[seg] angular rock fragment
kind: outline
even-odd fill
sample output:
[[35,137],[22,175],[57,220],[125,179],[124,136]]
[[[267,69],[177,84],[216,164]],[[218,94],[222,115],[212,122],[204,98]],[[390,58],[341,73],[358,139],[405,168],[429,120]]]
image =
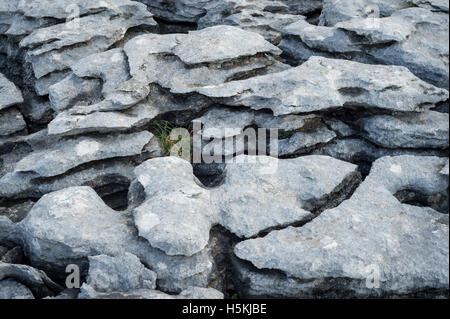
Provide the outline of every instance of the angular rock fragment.
[[2,110],[14,105],[19,104],[23,102],[23,99],[22,94],[19,89],[2,74],[0,72],[0,110]]
[[[298,228],[290,227],[280,231],[274,231],[264,238],[252,239],[239,243],[234,251],[237,256],[252,263],[256,268],[276,270],[283,275],[276,278],[268,277],[256,270],[250,270],[266,281],[255,281],[251,283],[260,285],[251,291],[266,295],[279,295],[295,297],[314,296],[320,291],[321,296],[347,297],[369,297],[406,296],[425,291],[442,293],[448,290],[449,277],[448,266],[448,244],[449,240],[448,223],[448,216],[439,213],[430,208],[413,206],[400,203],[393,195],[398,191],[404,189],[415,190],[423,194],[432,194],[448,189],[448,179],[439,173],[446,160],[435,157],[400,156],[383,158],[376,161],[369,176],[356,191],[351,198],[335,208],[326,211],[305,226]],[[245,277],[249,270],[245,265],[241,274]],[[372,285],[375,279],[376,287]]]
[[5,136],[12,135],[16,133],[20,132],[26,129],[26,124],[21,113],[15,108],[10,108],[0,112],[0,136]]
[[255,126],[259,128],[272,129],[277,129],[281,131],[294,131],[309,127],[317,122],[318,117],[313,115],[291,115],[279,117],[275,117],[269,113],[257,112],[250,110],[235,110],[217,106],[210,109],[201,117],[193,121],[198,122],[202,124],[202,128],[201,132],[194,132],[202,135],[200,136],[204,139],[221,138],[226,138],[238,135],[242,133],[246,127]]
[[74,74],[72,74],[57,83],[49,87],[48,91],[51,107],[56,113],[60,113],[78,103],[92,104],[101,99],[101,91],[102,85],[100,79],[87,79],[81,78]]
[[428,148],[447,149],[449,146],[449,118],[448,114],[431,111],[420,113],[402,114],[394,116],[384,115],[379,115],[362,119],[359,122],[363,132],[363,136],[376,144],[384,147],[393,149],[400,148]]
[[335,26],[338,22],[350,20],[354,18],[364,18],[369,17],[373,18],[386,17],[390,16],[394,12],[409,7],[408,1],[402,0],[342,0],[338,1],[330,0],[323,0],[323,7],[320,18],[320,25],[329,26]]
[[52,149],[41,152],[34,152],[17,163],[15,168],[15,172],[33,172],[42,177],[48,177],[57,176],[85,163],[111,158],[132,156],[140,154],[153,137],[153,134],[143,130],[143,132],[117,136],[113,137],[89,138],[84,137],[72,140],[62,141],[54,145]]

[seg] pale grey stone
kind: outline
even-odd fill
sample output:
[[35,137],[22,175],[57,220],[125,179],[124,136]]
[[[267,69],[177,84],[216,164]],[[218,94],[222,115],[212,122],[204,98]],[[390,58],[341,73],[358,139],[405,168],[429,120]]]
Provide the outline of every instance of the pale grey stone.
[[373,17],[371,18],[387,17],[397,10],[403,9],[409,7],[408,1],[404,0],[342,0],[338,1],[332,0],[323,0],[323,9],[320,18],[320,25],[333,26],[339,22],[350,20],[354,18],[358,18]]
[[420,113],[413,113],[401,114],[393,116],[385,115],[378,115],[362,119],[358,121],[363,131],[362,135],[366,138],[378,145],[388,148],[430,148],[447,149],[449,146],[449,114],[431,111]]
[[0,179],[0,195],[6,198],[28,198],[33,197],[37,198],[49,193],[70,187],[79,186],[90,186],[96,188],[100,188],[111,183],[111,180],[122,180],[128,183],[134,179],[133,169],[134,171],[134,164],[126,161],[122,163],[120,160],[109,163],[101,163],[93,164],[88,168],[68,174],[49,179],[37,180],[40,177],[34,173],[8,173]]
[[442,169],[440,173],[444,175],[447,175],[448,177],[449,173],[449,162],[447,159],[447,163],[445,165]]
[[34,291],[37,289],[43,289],[47,288],[54,292],[58,292],[62,290],[61,286],[53,281],[42,271],[26,265],[11,264],[0,262],[0,281],[10,278],[15,280],[25,285],[29,288]]
[[421,8],[408,8],[394,12],[388,17],[364,17],[355,18],[338,23],[334,26],[319,26],[311,25],[307,21],[301,20],[283,29],[283,41],[279,46],[289,58],[298,62],[302,62],[315,55],[328,57],[348,59],[371,64],[399,65],[407,67],[413,74],[430,83],[443,88],[448,88],[449,80],[448,50],[449,36],[448,26],[449,22],[448,13],[436,12]]
[[35,299],[32,293],[28,288],[21,284],[13,280],[9,279],[8,280],[4,280],[0,281],[0,299]]
[[231,26],[216,26],[197,31],[192,31],[188,34],[172,34],[166,35],[148,34],[136,37],[126,43],[124,49],[128,57],[131,75],[139,81],[158,84],[174,93],[180,94],[193,92],[195,88],[220,84],[239,76],[254,72],[261,72],[275,65],[280,70],[288,68],[273,58],[282,52],[258,34],[250,32]]
[[222,138],[226,138],[242,134],[245,128],[250,126],[255,125],[259,128],[272,129],[277,129],[283,131],[294,131],[306,127],[319,119],[313,115],[292,115],[276,117],[268,113],[256,112],[252,110],[235,110],[217,106],[207,111],[203,116],[193,121],[198,122],[202,124],[202,128],[201,132],[195,132],[201,135],[203,139]]
[[[150,160],[136,168],[137,180],[145,190],[146,198],[142,205],[134,209],[135,223],[141,236],[147,239],[153,247],[157,247],[170,255],[180,255],[191,256],[205,248],[209,241],[209,233],[212,226],[219,224],[240,237],[252,237],[269,228],[278,227],[309,219],[314,215],[305,209],[310,209],[332,193],[340,191],[344,180],[351,184],[356,177],[356,166],[327,157],[316,156],[287,160],[280,160],[269,157],[261,157],[238,156],[235,163],[227,163],[225,182],[220,187],[209,190],[201,186],[193,174],[193,169],[190,163],[176,157],[162,158]],[[247,186],[237,189],[236,185],[241,184],[244,179]]]
[[[176,96],[168,93],[154,85],[150,85],[150,92],[146,98],[134,105],[133,103],[139,101],[146,93],[145,84],[134,78],[129,85],[125,83],[116,91],[117,95],[103,101],[101,106],[98,104],[91,107],[76,107],[72,110],[58,114],[55,118],[48,126],[49,135],[75,135],[85,133],[96,132],[105,133],[109,132],[126,131],[130,129],[142,127],[160,115],[177,111],[191,112],[195,114],[208,107],[213,103],[208,99],[199,95],[190,95]],[[101,112],[104,106],[108,109],[117,109],[117,111],[109,111]],[[125,112],[120,112],[119,109],[126,109]],[[120,90],[124,90],[122,96]],[[127,96],[131,93],[131,97]]]
[[293,135],[286,139],[279,140],[279,148],[278,155],[280,157],[302,153],[309,151],[317,146],[329,143],[337,137],[336,133],[328,129],[324,126],[320,126],[317,130],[311,131],[305,131],[295,132]]
[[304,113],[350,106],[397,111],[418,111],[426,109],[436,103],[448,99],[448,91],[426,83],[415,76],[405,67],[361,64],[357,62],[331,59],[320,57],[311,57],[308,61],[298,67],[277,73],[255,77],[247,80],[235,81],[215,86],[205,87],[193,90],[231,106],[245,106],[255,109],[271,109],[276,116],[280,115]]
[[379,147],[361,138],[350,138],[346,139],[337,139],[324,146],[318,148],[313,151],[313,154],[330,156],[341,160],[356,163],[362,163],[360,162],[370,163],[382,157],[387,156],[412,155],[421,156],[427,156],[431,155],[436,156],[443,156],[442,151],[438,150],[403,149],[388,149]]
[[222,293],[214,289],[210,288],[190,287],[184,290],[178,295],[170,295],[157,290],[139,289],[124,293],[123,292],[119,292],[101,293],[97,292],[90,287],[83,284],[81,294],[77,297],[80,299],[171,299],[169,300],[178,299],[223,299],[224,297]]
[[75,64],[71,68],[75,75],[81,78],[97,78],[102,80],[103,88],[102,92],[104,96],[113,91],[121,84],[126,81],[129,80],[130,76],[127,69],[128,67],[125,55],[121,49],[114,49],[89,56],[80,60]]
[[9,242],[16,243],[20,243],[20,238],[16,231],[14,223],[7,217],[3,216],[0,216],[0,243]]
[[37,94],[39,96],[45,97],[45,96],[49,95],[49,88],[56,84],[73,74],[70,70],[64,70],[62,71],[54,72],[52,73],[35,80],[34,87]]
[[[46,18],[65,19],[71,16],[72,12],[70,9],[74,2],[70,0],[60,0],[56,1],[52,0],[29,0],[25,1],[19,1],[17,8],[19,12],[28,17],[39,19]],[[105,0],[101,1],[89,0],[78,0],[76,3],[78,7],[80,16],[84,16],[89,14],[93,14],[104,11],[114,9],[124,3],[124,1],[118,0]],[[132,1],[126,1],[128,5]]]
[[86,285],[88,285],[98,292],[126,292],[138,289],[156,289],[156,273],[146,268],[135,255],[128,253],[124,253],[114,257],[104,255],[88,257],[89,261],[89,272]]
[[0,136],[6,136],[26,130],[26,124],[21,113],[15,108],[8,108],[8,109],[0,111]]
[[212,288],[190,287],[180,293],[180,297],[184,297],[187,299],[215,299],[219,300],[220,299],[224,299],[224,294],[217,290]]
[[439,10],[448,13],[449,11],[449,2],[445,0],[412,0],[412,3],[418,6],[433,10]]
[[4,75],[0,73],[0,110],[2,110],[14,105],[18,104],[23,103],[23,99],[21,91],[16,87],[14,83],[10,82]]
[[101,91],[102,85],[101,81],[98,79],[87,79],[81,78],[74,74],[72,74],[57,83],[49,87],[48,91],[51,107],[55,112],[60,113],[78,103],[85,102],[83,103],[90,104],[98,100]]
[[209,254],[207,250],[188,258],[179,256],[169,257],[159,250],[153,248],[144,240],[138,237],[129,216],[126,212],[117,212],[106,206],[94,190],[88,187],[73,187],[46,195],[39,200],[25,219],[17,225],[18,231],[23,240],[24,250],[30,260],[31,264],[46,271],[56,278],[66,278],[65,268],[69,264],[78,264],[82,273],[88,273],[88,256],[104,255],[115,256],[128,252],[138,256],[142,263],[157,273],[159,280],[159,288],[174,292],[178,292],[192,285],[206,286],[212,264]]
[[[448,266],[448,217],[429,208],[406,205],[399,202],[394,196],[397,191],[407,188],[428,195],[448,189],[448,179],[438,172],[445,163],[445,159],[434,157],[398,156],[400,157],[385,157],[376,161],[368,178],[363,182],[350,199],[333,209],[327,210],[305,226],[297,228],[292,227],[271,233],[264,238],[252,239],[239,243],[234,251],[239,258],[249,261],[258,269],[270,269],[280,271],[286,275],[285,279],[277,282],[275,291],[270,279],[254,290],[262,294],[271,294],[295,297],[312,296],[319,290],[336,296],[381,297],[396,295],[409,295],[429,289],[445,292],[448,288],[449,277]],[[373,279],[379,282],[379,287],[373,289],[367,284]],[[297,279],[297,287],[293,288],[291,279]]]
[[126,135],[120,135],[112,137],[91,138],[83,137],[66,141],[61,141],[49,149],[39,152],[34,152],[17,163],[15,168],[15,172],[33,172],[42,177],[58,176],[74,168],[83,164],[103,159],[132,156],[140,154],[145,146],[154,138],[153,134],[145,131],[138,133],[134,133]]
[[[105,99],[96,104],[88,105],[75,105],[70,111],[70,115],[87,115],[96,112],[105,112],[127,110],[144,100],[150,93],[150,89],[148,85],[135,79],[131,79],[120,84],[120,85],[110,92],[106,94]],[[134,125],[132,120],[130,125]]]
[[[38,29],[21,41],[21,47],[28,48],[28,60],[32,63],[35,76],[39,78],[56,71],[61,71],[69,68],[77,61],[92,54],[105,51],[115,43],[122,39],[129,28],[135,27],[141,25],[153,26],[156,25],[151,14],[144,5],[133,1],[126,1],[111,7],[110,10],[102,11],[98,13],[82,16],[78,21],[58,24],[44,28]],[[111,18],[117,16],[116,20]]]

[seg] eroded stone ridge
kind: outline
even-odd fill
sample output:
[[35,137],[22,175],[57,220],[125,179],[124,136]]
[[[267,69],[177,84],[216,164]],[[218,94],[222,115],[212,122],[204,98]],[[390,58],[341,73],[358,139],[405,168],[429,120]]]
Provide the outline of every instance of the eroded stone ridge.
[[[323,289],[330,285],[334,286],[332,294],[354,296],[371,296],[404,295],[434,289],[444,292],[448,288],[449,278],[447,269],[449,252],[448,245],[449,234],[448,217],[429,208],[418,207],[400,203],[394,196],[396,192],[405,189],[415,190],[423,194],[429,195],[448,189],[448,179],[439,172],[445,165],[445,158],[400,156],[398,157],[386,157],[376,161],[369,176],[356,191],[350,200],[344,202],[336,208],[324,212],[311,222],[300,228],[291,227],[280,231],[274,231],[264,238],[252,239],[238,244],[235,249],[235,253],[239,258],[250,261],[256,268],[278,270],[284,273],[287,277],[280,280],[280,285],[286,286],[286,293],[298,296],[314,295],[314,290],[318,288]],[[379,286],[374,289],[367,285],[366,280],[371,272],[375,276]],[[271,286],[255,287],[259,293],[271,293]],[[302,280],[294,284],[289,278]]]

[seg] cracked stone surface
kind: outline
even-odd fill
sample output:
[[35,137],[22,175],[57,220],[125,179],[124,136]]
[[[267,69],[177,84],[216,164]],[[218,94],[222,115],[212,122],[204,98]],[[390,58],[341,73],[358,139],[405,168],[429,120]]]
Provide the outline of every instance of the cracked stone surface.
[[[272,232],[264,238],[252,239],[238,244],[234,251],[237,257],[250,262],[258,269],[269,269],[281,271],[286,277],[283,282],[287,287],[291,285],[289,278],[307,281],[304,285],[298,284],[296,288],[297,296],[314,294],[314,289],[334,286],[333,293],[363,296],[405,295],[428,289],[446,290],[449,282],[448,269],[448,215],[441,214],[430,208],[424,208],[403,204],[397,201],[393,194],[405,188],[414,189],[424,194],[432,194],[448,188],[448,180],[439,172],[445,164],[445,159],[433,157],[421,157],[401,156],[399,157],[386,157],[376,161],[369,176],[348,201],[343,202],[339,207],[324,212],[311,222],[300,228],[290,227],[286,229]],[[379,276],[379,289],[370,289],[366,287],[367,275],[375,271]],[[271,286],[265,286],[266,292],[270,292]]]
[[447,149],[449,146],[449,118],[448,114],[430,111],[423,113],[402,114],[397,116],[384,116],[382,115],[361,119],[359,124],[361,125],[363,133],[369,140],[381,146],[388,148],[434,148]]
[[[344,180],[351,183],[351,179],[357,179],[356,166],[326,157],[317,156],[300,158],[293,160],[279,160],[269,157],[265,158],[241,156],[236,158],[237,164],[228,164],[225,181],[219,188],[210,191],[198,184],[192,172],[192,165],[180,159],[171,158],[149,160],[136,169],[137,180],[145,189],[146,201],[134,210],[135,222],[140,235],[148,240],[152,245],[171,255],[180,255],[191,256],[205,248],[208,243],[210,228],[218,223],[240,237],[252,237],[267,229],[304,221],[313,217],[312,213],[308,211],[315,202],[340,189]],[[236,189],[235,185],[244,177],[248,184],[245,189]],[[248,205],[259,208],[255,210],[247,210]],[[296,172],[295,178],[290,178],[291,172]],[[161,180],[161,184],[154,183]]]
[[277,115],[305,113],[342,107],[358,106],[395,111],[416,111],[425,110],[427,104],[434,104],[448,99],[448,91],[428,84],[416,77],[404,67],[375,65],[364,65],[357,62],[331,59],[320,57],[311,57],[308,61],[296,68],[292,68],[282,72],[256,77],[247,80],[235,81],[216,86],[200,88],[195,91],[215,99],[226,105],[235,106],[246,106],[256,110],[263,109],[270,109]]
[[[307,21],[301,20],[290,25],[283,29],[283,41],[280,46],[284,53],[292,59],[298,61],[305,61],[311,56],[337,57],[374,64],[399,65],[407,67],[410,71],[420,78],[430,83],[443,88],[448,88],[449,84],[448,42],[449,44],[448,13],[434,11],[421,8],[408,8],[396,11],[386,17],[374,16],[367,17],[356,14],[343,21],[319,26],[311,25]],[[330,1],[333,7],[332,12],[336,14],[335,5],[340,5],[344,3],[359,4],[363,1]],[[407,1],[399,1],[402,6]],[[325,16],[323,11],[321,17]]]
[[[124,0],[0,0],[0,298],[73,299],[174,299],[271,298],[448,298],[448,197],[449,151],[448,30],[449,8],[447,0]],[[82,289],[64,289],[67,264],[79,265]],[[172,128],[179,128],[185,139],[171,139]]]
[[171,257],[166,255],[159,250],[151,247],[147,241],[138,237],[127,214],[114,211],[103,203],[100,197],[90,187],[75,187],[66,189],[43,196],[36,204],[25,219],[15,227],[22,238],[26,254],[30,259],[32,265],[50,272],[62,274],[65,279],[64,270],[67,263],[79,265],[82,273],[86,273],[89,265],[88,256],[104,255],[115,256],[128,252],[136,255],[146,265],[158,274],[160,287],[165,287],[172,291],[197,284],[201,286],[205,285],[205,277],[210,270],[211,262],[207,251],[190,257],[175,256]]

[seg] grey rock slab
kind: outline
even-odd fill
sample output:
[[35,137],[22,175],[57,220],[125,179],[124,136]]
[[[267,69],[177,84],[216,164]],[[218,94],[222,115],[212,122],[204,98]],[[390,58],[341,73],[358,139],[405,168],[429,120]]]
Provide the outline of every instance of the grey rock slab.
[[[148,161],[136,168],[137,181],[142,185],[146,196],[145,201],[134,210],[135,223],[140,235],[148,240],[152,245],[171,255],[180,255],[191,256],[205,248],[209,240],[209,233],[212,226],[219,224],[240,237],[252,237],[264,230],[310,219],[313,215],[301,207],[310,208],[312,204],[340,189],[344,180],[352,178],[356,173],[356,166],[327,157],[306,157],[290,160],[280,160],[269,157],[238,156],[235,163],[227,163],[225,182],[220,187],[209,190],[202,186],[193,175],[193,168],[188,162],[176,157],[161,158]],[[245,179],[246,187],[236,188]]]
[[2,110],[14,105],[18,104],[23,103],[23,97],[21,92],[15,85],[15,84],[8,80],[4,75],[0,73],[0,110]]
[[366,138],[378,145],[388,148],[430,148],[445,149],[449,147],[449,114],[431,111],[419,113],[401,114],[393,116],[385,115],[377,115],[359,120],[358,123],[363,131],[362,135]]
[[[142,3],[128,1],[117,6],[112,11],[105,11],[95,14],[83,16],[76,22],[63,23],[44,28],[39,29],[23,39],[20,43],[21,47],[28,48],[28,60],[32,63],[34,72],[36,78],[40,78],[50,73],[67,69],[77,61],[92,54],[105,51],[115,43],[122,39],[129,28],[135,27],[140,25],[155,26],[156,22],[152,19],[152,15]],[[111,18],[117,16],[116,20]]]
[[20,237],[17,232],[15,228],[15,224],[7,217],[3,216],[0,216],[0,243],[20,243]]
[[70,114],[75,115],[87,115],[96,112],[106,112],[126,110],[145,100],[150,93],[150,88],[147,84],[134,79],[129,80],[121,83],[115,89],[108,93],[106,93],[105,99],[98,103],[89,105],[76,105],[71,109]]
[[324,126],[320,126],[317,130],[311,131],[312,130],[296,132],[291,136],[278,142],[279,148],[278,155],[281,157],[300,153],[309,151],[317,146],[329,143],[337,137],[336,133],[328,129]]
[[33,153],[18,162],[15,168],[15,172],[33,172],[42,177],[58,176],[82,164],[104,159],[139,155],[154,136],[145,130],[143,132],[111,137],[91,138],[82,137],[77,139],[59,142],[49,150]]
[[6,198],[22,198],[26,199],[31,197],[38,198],[45,194],[60,190],[65,188],[77,186],[90,186],[97,189],[112,183],[110,181],[120,181],[131,182],[134,178],[133,172],[134,168],[134,163],[127,161],[123,162],[119,160],[109,163],[102,162],[91,165],[87,168],[67,174],[48,179],[40,179],[36,173],[21,173],[13,172],[7,174],[0,179],[0,195]]
[[236,110],[217,106],[210,109],[199,118],[193,121],[198,122],[202,124],[202,128],[201,132],[195,132],[201,134],[203,139],[220,138],[226,138],[239,135],[243,132],[245,128],[250,126],[255,125],[259,128],[272,129],[277,129],[283,131],[294,131],[306,127],[317,120],[317,117],[313,115],[292,115],[276,117],[268,113],[258,112],[251,110]]
[[393,12],[390,17],[365,17],[355,18],[338,23],[334,26],[316,26],[302,20],[290,25],[283,29],[283,40],[279,47],[283,50],[286,56],[293,61],[302,62],[315,55],[347,59],[372,64],[398,65],[407,67],[413,74],[430,83],[443,88],[448,88],[449,79],[448,74],[448,45],[449,41],[448,32],[448,13],[436,12],[421,8],[414,7]]
[[0,281],[0,299],[35,299],[32,293],[28,288],[21,284],[13,280],[9,279],[8,280],[4,280]]
[[[448,186],[448,179],[439,172],[447,159],[432,157],[399,156],[397,157],[385,157],[375,162],[370,174],[349,200],[345,201],[335,208],[327,210],[305,226],[297,228],[292,227],[282,230],[272,232],[264,238],[252,239],[239,243],[234,251],[239,258],[249,261],[258,269],[267,269],[278,270],[286,275],[285,283],[287,288],[292,287],[288,280],[299,279],[296,291],[284,291],[289,295],[304,296],[327,291],[332,287],[337,296],[381,297],[412,294],[429,289],[444,291],[448,289],[449,276],[448,265],[448,216],[439,213],[430,208],[406,205],[399,202],[393,195],[400,190],[409,189],[428,195],[446,190]],[[277,294],[269,285],[258,291]],[[374,289],[367,283],[374,278],[380,285]]]
[[43,289],[47,288],[54,292],[58,292],[62,290],[61,286],[50,279],[45,273],[45,272],[26,265],[11,264],[2,262],[0,262],[0,280],[11,278],[25,285],[33,291],[38,291],[35,289]]
[[448,177],[449,173],[449,162],[447,159],[447,163],[445,165],[442,169],[440,173],[444,175],[447,175]]
[[222,293],[212,288],[190,287],[184,290],[178,295],[170,295],[160,291],[156,290],[140,289],[131,291],[126,293],[120,292],[100,293],[86,285],[81,286],[82,291],[78,297],[80,299],[167,299],[171,300],[176,299],[224,299],[224,297]]
[[407,40],[414,30],[414,25],[410,22],[394,16],[378,19],[374,18],[361,18],[337,23],[334,27],[346,30],[356,34],[356,35],[368,38],[372,44],[379,44],[393,42],[401,42]]
[[415,149],[393,149],[383,148],[373,144],[364,139],[353,137],[352,138],[340,139],[336,139],[328,144],[317,148],[312,152],[313,154],[330,156],[345,161],[356,163],[370,163],[382,157],[389,156],[411,155],[420,156],[428,156],[432,155],[441,157],[445,155],[444,151],[425,149],[427,150]]
[[78,103],[90,104],[100,99],[102,87],[102,82],[98,79],[86,79],[79,77],[75,74],[71,74],[59,82],[49,87],[48,91],[51,107],[55,112],[60,113]]
[[[357,176],[356,167],[352,164],[333,159],[325,156],[307,156],[294,159],[281,160],[270,157],[257,157],[256,161],[251,157],[241,156],[236,158],[235,162],[228,163],[225,172],[225,180],[222,186],[212,190],[213,196],[218,203],[220,209],[221,225],[240,237],[252,237],[265,230],[276,227],[280,227],[297,222],[306,221],[314,216],[310,211],[322,200],[331,194],[340,191],[343,183],[351,183]],[[246,187],[236,188],[244,180],[248,183]],[[256,207],[250,210],[249,207]]]
[[205,7],[211,0],[181,0],[177,1],[173,0],[139,0],[148,6],[150,11],[157,17],[168,21],[177,22],[183,22],[196,23],[200,17],[206,13]]
[[22,131],[26,129],[26,124],[22,115],[17,108],[8,108],[8,109],[0,111],[0,136],[6,136],[14,134]]
[[159,286],[171,292],[178,292],[192,285],[206,286],[208,277],[212,267],[212,263],[207,250],[189,258],[185,257],[169,257],[159,250],[152,248],[148,242],[138,237],[129,215],[125,212],[117,212],[107,206],[91,187],[72,187],[43,196],[36,204],[27,217],[21,223],[17,224],[17,228],[23,241],[24,250],[32,265],[44,270],[56,278],[66,278],[65,268],[69,264],[77,264],[80,268],[82,274],[87,274],[88,268],[88,257],[100,255],[116,256],[128,252],[138,256],[142,263],[147,266],[158,274]]
[[202,30],[190,32],[188,37],[174,48],[174,54],[178,56],[183,62],[189,65],[193,65],[203,63],[219,63],[242,57],[255,55],[259,53],[269,53],[273,55],[277,55],[281,54],[281,50],[269,43],[260,35],[230,26],[214,26]]
[[181,292],[179,296],[188,299],[214,299],[218,300],[220,299],[224,299],[224,294],[221,292],[215,289],[211,288],[193,287],[189,287]]
[[128,66],[125,55],[121,49],[113,49],[81,59],[76,64],[71,67],[72,71],[79,77],[84,78],[98,78],[102,80],[103,86],[103,95],[106,95],[116,89],[119,85],[128,80],[129,80],[130,76],[128,72]]
[[199,93],[215,99],[223,104],[233,106],[245,106],[255,109],[271,109],[276,116],[282,115],[304,113],[350,106],[367,108],[382,109],[393,111],[421,111],[432,105],[448,98],[448,91],[426,83],[415,76],[405,67],[361,64],[357,62],[319,57],[311,57],[308,61],[298,67],[277,73],[260,76],[245,80],[231,82],[219,85],[197,89]]
[[44,97],[48,95],[49,95],[49,88],[54,85],[60,82],[70,75],[72,75],[72,73],[69,69],[65,69],[65,70],[54,72],[35,80],[34,87],[35,90],[38,96],[40,96]]
[[333,26],[339,22],[350,20],[354,18],[358,18],[373,17],[371,18],[388,17],[395,11],[409,7],[408,1],[402,0],[343,0],[341,1],[325,0],[323,2],[323,7],[320,18],[320,25]]
[[128,253],[124,253],[113,257],[102,255],[88,257],[89,261],[89,272],[86,284],[90,286],[98,292],[113,292],[115,291],[126,292],[138,289],[156,289],[156,273],[146,268],[135,255]]
[[[103,112],[94,110],[100,105],[89,107],[76,107],[72,110],[58,114],[55,118],[48,126],[49,135],[74,135],[92,132],[98,132],[105,133],[110,132],[125,131],[134,128],[142,127],[158,116],[164,114],[179,111],[196,114],[202,110],[212,105],[210,100],[202,96],[193,94],[177,96],[169,93],[154,85],[150,85],[150,94],[135,105],[124,105],[127,103],[133,104],[142,98],[146,91],[144,82],[132,78],[130,85],[124,84],[119,88],[118,95],[120,90],[124,90],[124,99],[121,97],[111,97],[111,101],[107,98],[104,102],[107,108],[112,105],[113,110],[117,105],[119,110],[115,111],[107,111]],[[134,95],[134,90],[138,90],[136,98],[127,98],[127,91]],[[108,106],[109,101],[113,103]]]
[[131,75],[139,81],[158,84],[174,93],[180,94],[193,92],[194,88],[220,84],[238,77],[244,77],[255,72],[275,72],[271,69],[283,70],[289,67],[274,59],[274,56],[281,54],[281,50],[268,42],[260,35],[231,26],[216,26],[197,31],[192,31],[187,34],[171,34],[165,35],[147,34],[136,37],[126,43],[124,50],[128,57]]
[[[292,14],[286,4],[280,2],[266,1],[259,1],[257,2],[245,0],[239,1],[212,1],[207,4],[206,8],[207,13],[199,19],[198,24],[200,29],[217,25],[230,25],[239,27],[243,29],[257,33],[264,37],[266,40],[274,44],[278,44],[281,39],[281,30],[286,26],[299,20],[305,18],[297,13]],[[300,3],[299,5],[302,9],[306,9]]]
[[439,10],[448,13],[449,11],[449,2],[445,0],[412,0],[412,3],[420,7],[421,7],[433,10]]

